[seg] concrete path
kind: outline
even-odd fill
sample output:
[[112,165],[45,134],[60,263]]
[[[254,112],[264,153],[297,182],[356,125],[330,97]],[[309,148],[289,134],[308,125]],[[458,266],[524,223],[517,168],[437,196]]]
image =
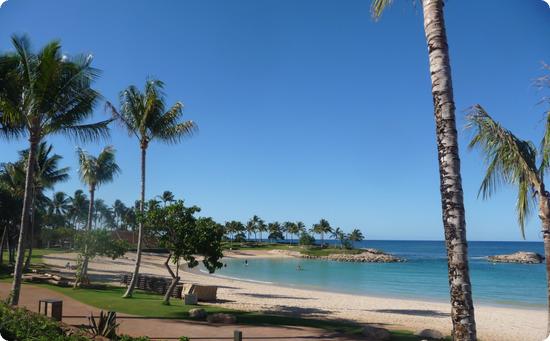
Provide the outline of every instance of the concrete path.
[[[134,336],[147,336],[156,340],[176,340],[182,336],[187,336],[194,340],[232,340],[234,330],[242,330],[244,340],[294,340],[298,341],[315,340],[335,340],[340,341],[356,339],[313,328],[286,326],[258,326],[210,324],[203,322],[169,319],[144,318],[125,314],[117,314],[120,325],[118,333]],[[41,287],[29,285],[23,285],[21,294],[20,305],[32,311],[38,312],[38,300],[44,298],[57,298],[63,300],[63,322],[73,325],[88,325],[87,317],[91,313],[98,315],[99,309],[89,306],[57,292]],[[0,298],[6,298],[10,289],[10,283],[0,283]]]

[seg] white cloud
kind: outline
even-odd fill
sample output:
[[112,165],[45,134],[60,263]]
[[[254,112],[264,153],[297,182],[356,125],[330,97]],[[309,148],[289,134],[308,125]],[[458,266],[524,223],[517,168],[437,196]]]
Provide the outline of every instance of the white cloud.
[[550,7],[550,0],[543,0],[546,4]]
[[0,0],[0,9],[2,7],[5,2],[7,2],[7,0]]

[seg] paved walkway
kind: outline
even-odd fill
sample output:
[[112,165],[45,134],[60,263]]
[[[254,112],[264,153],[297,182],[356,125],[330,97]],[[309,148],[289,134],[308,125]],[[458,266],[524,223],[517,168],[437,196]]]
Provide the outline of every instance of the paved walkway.
[[[133,336],[147,336],[156,340],[176,340],[182,336],[187,336],[194,340],[232,340],[234,330],[242,330],[244,340],[294,340],[298,341],[315,340],[333,340],[342,341],[355,339],[313,328],[286,326],[269,326],[230,325],[210,324],[203,322],[169,319],[145,318],[123,314],[117,314],[120,325],[118,332],[122,334],[127,334]],[[91,313],[95,315],[99,314],[99,309],[89,306],[57,292],[41,287],[29,285],[23,285],[21,294],[20,305],[32,311],[38,312],[38,300],[42,298],[58,298],[63,300],[63,322],[73,325],[88,324],[87,316]],[[11,283],[0,283],[0,297],[4,299],[8,295]]]

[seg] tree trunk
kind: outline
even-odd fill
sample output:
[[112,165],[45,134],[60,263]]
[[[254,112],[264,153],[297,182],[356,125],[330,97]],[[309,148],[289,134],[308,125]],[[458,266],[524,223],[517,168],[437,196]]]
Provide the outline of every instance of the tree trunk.
[[5,247],[6,242],[6,238],[7,234],[8,226],[6,225],[3,230],[2,236],[0,242],[0,265],[3,264],[3,255]]
[[[75,289],[79,284],[84,283],[89,283],[87,272],[88,272],[88,264],[89,260],[88,253],[88,247],[87,243],[84,247],[84,258],[80,267],[80,275],[76,276],[74,285]],[[90,187],[90,197],[88,213],[86,228],[86,232],[85,233],[89,234],[92,229],[92,225],[94,208],[95,194],[95,186],[93,183]]]
[[547,330],[546,335],[550,335],[550,199],[547,192],[543,189],[539,198],[539,216],[541,220],[542,224],[542,230],[544,245],[545,260],[547,280]]
[[35,206],[36,188],[33,187],[31,205],[30,229],[28,236],[28,253],[24,266],[24,271],[28,271],[31,261],[33,247],[33,243],[35,224],[35,213],[36,209]]
[[171,258],[171,254],[170,253],[164,264],[172,278],[172,280],[166,292],[163,300],[163,304],[168,305],[170,304],[170,298],[174,289],[181,278],[175,274],[172,270],[169,265],[169,262]]
[[32,191],[34,176],[34,168],[37,146],[40,142],[38,137],[33,134],[32,133],[29,139],[30,145],[27,164],[25,183],[25,189],[22,208],[21,221],[17,247],[17,254],[14,271],[14,276],[10,296],[10,305],[18,305],[20,293],[24,256],[24,245],[26,233],[29,228],[30,219],[29,215],[31,206],[32,196]]
[[[141,260],[142,251],[143,229],[143,224],[141,218],[138,227],[138,240],[136,258],[135,266],[131,281],[123,297],[128,298],[132,297],[135,286],[137,282]],[[140,213],[143,217],[144,210],[145,192],[146,158],[146,154],[147,144],[142,143],[141,148],[141,185],[140,208]]]
[[443,9],[443,0],[423,0],[424,27],[428,48],[434,107],[440,175],[440,185],[442,205],[442,214],[448,260],[448,270],[450,289],[451,315],[453,326],[452,336],[454,340],[468,341],[476,340],[476,330],[469,272],[465,216],[461,179],[453,93],[450,63],[444,18]]

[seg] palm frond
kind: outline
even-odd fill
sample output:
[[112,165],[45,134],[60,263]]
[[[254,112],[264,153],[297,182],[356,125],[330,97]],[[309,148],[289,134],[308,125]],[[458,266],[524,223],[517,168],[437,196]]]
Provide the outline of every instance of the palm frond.
[[540,151],[541,163],[539,169],[539,173],[541,178],[543,177],[550,164],[550,110],[546,112],[546,118],[544,134],[540,144]]
[[371,9],[371,14],[374,19],[377,20],[380,18],[385,8],[392,4],[392,0],[372,0]]
[[477,105],[471,108],[467,117],[468,123],[466,127],[475,131],[468,148],[479,148],[482,152],[488,165],[486,173],[481,185],[479,193],[485,198],[490,197],[502,183],[506,183],[518,186],[518,196],[517,207],[518,221],[523,232],[526,219],[532,206],[528,202],[533,198],[536,191],[540,191],[543,184],[536,163],[537,150],[533,144],[529,141],[520,140],[511,132],[492,119],[489,115],[481,106]]
[[54,131],[54,134],[62,134],[79,141],[95,141],[99,139],[108,139],[110,135],[109,127],[107,126],[114,120],[112,119],[102,121],[98,122],[89,124],[61,126]]

